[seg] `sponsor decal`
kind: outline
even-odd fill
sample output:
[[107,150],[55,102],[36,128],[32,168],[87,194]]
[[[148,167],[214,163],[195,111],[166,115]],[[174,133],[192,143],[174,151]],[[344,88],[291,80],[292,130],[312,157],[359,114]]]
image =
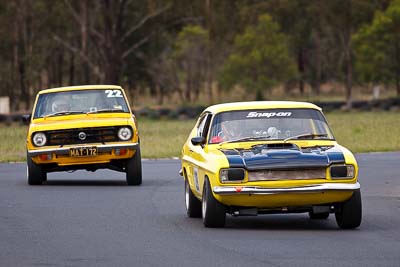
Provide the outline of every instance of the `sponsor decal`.
[[193,169],[194,173],[194,180],[196,191],[200,192],[199,182],[198,177],[198,169],[196,168]]
[[292,112],[249,112],[246,118],[260,118],[267,117],[265,118],[278,117],[290,117],[292,114]]
[[236,192],[240,193],[242,191],[242,187],[235,187]]

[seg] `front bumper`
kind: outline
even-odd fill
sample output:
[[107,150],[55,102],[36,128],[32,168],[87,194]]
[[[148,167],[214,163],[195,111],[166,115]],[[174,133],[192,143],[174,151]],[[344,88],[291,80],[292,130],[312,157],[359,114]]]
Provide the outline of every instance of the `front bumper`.
[[354,191],[361,188],[358,182],[353,184],[345,183],[326,183],[304,186],[297,187],[277,188],[254,187],[248,186],[213,186],[213,192],[218,195],[236,195],[240,194],[251,195],[267,195],[287,193],[314,193],[329,191]]
[[[114,149],[135,149],[139,147],[139,143],[130,143],[128,144],[119,144],[99,145],[93,144],[79,145],[75,145],[78,146],[96,146],[99,153],[103,153],[110,152]],[[69,155],[70,148],[75,147],[73,146],[69,146],[71,147],[62,147],[58,148],[42,149],[28,150],[28,155],[32,157],[42,154],[47,154],[52,153],[56,155]]]

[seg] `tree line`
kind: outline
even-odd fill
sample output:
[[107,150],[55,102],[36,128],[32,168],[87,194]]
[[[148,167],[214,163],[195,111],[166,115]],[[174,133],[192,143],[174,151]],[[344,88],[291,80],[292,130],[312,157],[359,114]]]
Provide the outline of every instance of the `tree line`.
[[320,94],[321,84],[332,81],[342,82],[346,90],[346,103],[350,109],[352,102],[352,89],[354,84],[394,86],[400,96],[400,0],[145,0],[16,0],[10,1],[2,0],[0,4],[0,95],[11,97],[12,110],[29,109],[35,92],[41,89],[60,86],[86,84],[118,84],[135,94],[148,89],[161,102],[173,93],[179,95],[182,103],[196,102],[200,93],[207,93],[210,103],[214,102],[212,91],[213,86],[228,90],[238,85],[260,97],[274,86],[281,85],[288,89],[295,87],[303,94],[306,85],[310,86],[314,94]]

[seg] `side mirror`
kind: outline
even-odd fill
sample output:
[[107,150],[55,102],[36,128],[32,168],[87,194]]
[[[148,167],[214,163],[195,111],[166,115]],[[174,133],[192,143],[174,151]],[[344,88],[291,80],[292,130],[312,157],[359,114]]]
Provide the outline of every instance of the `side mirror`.
[[203,145],[205,142],[205,138],[200,136],[201,137],[194,137],[191,139],[191,143],[195,146],[199,145]]
[[25,114],[23,115],[22,116],[22,122],[25,124],[29,124],[31,119],[31,114]]

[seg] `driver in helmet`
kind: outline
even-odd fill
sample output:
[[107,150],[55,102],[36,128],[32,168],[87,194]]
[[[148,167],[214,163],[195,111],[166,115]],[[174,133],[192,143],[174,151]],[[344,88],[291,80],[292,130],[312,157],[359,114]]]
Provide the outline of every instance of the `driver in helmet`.
[[71,107],[71,106],[70,102],[69,102],[67,97],[63,96],[64,97],[58,98],[52,103],[51,108],[53,113],[62,112],[66,112],[70,111]]
[[242,137],[242,129],[240,126],[240,121],[235,120],[237,121],[225,121],[221,122],[220,127],[220,131],[219,131],[217,136],[212,137],[211,142],[212,143],[218,143],[226,141],[230,141],[238,139]]

